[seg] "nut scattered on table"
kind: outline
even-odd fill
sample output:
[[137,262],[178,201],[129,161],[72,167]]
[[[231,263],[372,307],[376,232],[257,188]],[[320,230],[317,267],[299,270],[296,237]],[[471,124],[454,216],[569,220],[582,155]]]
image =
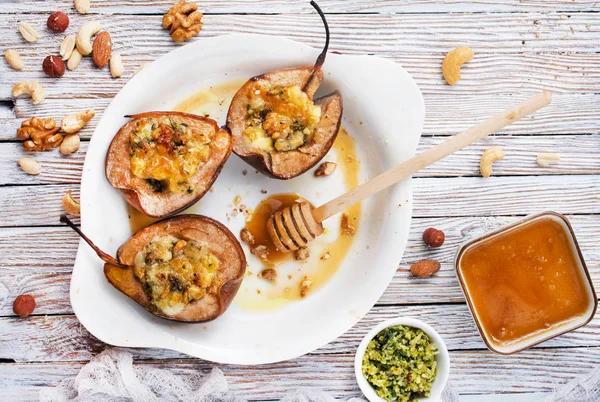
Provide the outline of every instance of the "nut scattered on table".
[[259,277],[264,279],[270,282],[275,283],[277,278],[277,272],[275,269],[271,268],[265,268],[259,275]]
[[47,24],[48,29],[54,32],[58,33],[62,33],[68,28],[69,24],[69,17],[65,14],[59,11],[53,13],[48,17]]
[[503,159],[505,155],[504,151],[500,148],[496,147],[492,147],[487,149],[482,155],[480,163],[480,171],[483,177],[486,178],[490,177],[492,173],[492,166],[494,162],[498,160]]
[[36,105],[44,101],[45,97],[45,92],[41,84],[37,81],[22,81],[14,85],[12,89],[12,94],[15,98],[25,94],[28,95],[32,98],[32,104]]
[[63,40],[60,47],[59,52],[60,55],[62,60],[65,61],[69,60],[70,57],[72,53],[75,48],[75,43],[76,39],[75,35],[67,35]]
[[17,161],[18,164],[25,173],[32,175],[38,175],[41,171],[41,165],[33,158],[25,157],[27,158],[22,158]]
[[118,53],[112,53],[110,60],[110,70],[112,78],[117,78],[121,77],[124,72],[124,68],[121,55]]
[[32,137],[37,139],[48,135],[52,135],[56,133],[60,129],[56,125],[56,121],[52,118],[44,118],[32,117],[25,120],[21,123],[21,127],[17,129],[17,138],[22,141],[28,140],[32,138]]
[[13,309],[14,313],[23,318],[28,316],[32,314],[36,307],[35,298],[31,295],[25,294],[19,296],[14,300],[13,305]]
[[313,282],[311,278],[307,276],[305,276],[302,281],[300,285],[300,296],[304,298],[307,294],[312,285]]
[[423,233],[422,238],[425,244],[431,248],[436,248],[442,246],[445,240],[445,235],[443,231],[433,228],[427,228]]
[[421,260],[411,265],[410,270],[413,275],[419,278],[428,278],[435,274],[435,273],[439,271],[441,265],[438,261],[427,259]]
[[55,78],[59,78],[63,76],[65,71],[65,65],[61,58],[57,56],[47,56],[43,62],[43,69],[44,73],[50,77]]
[[95,21],[91,21],[86,23],[82,26],[77,34],[76,39],[76,46],[79,52],[84,56],[89,55],[93,50],[93,46],[91,40],[92,36],[99,32],[101,28],[100,22]]
[[74,7],[78,13],[82,14],[86,14],[89,10],[90,6],[90,1],[88,0],[74,0]]
[[168,10],[168,12],[163,17],[163,27],[170,30],[171,38],[176,42],[183,42],[188,40],[199,33],[201,29],[203,15],[201,12],[197,11],[198,7],[195,3],[183,1],[180,1]]
[[62,202],[63,207],[66,212],[71,215],[79,217],[80,215],[80,204],[73,198],[72,194],[72,190],[68,190],[63,197]]
[[295,255],[294,256],[296,260],[301,261],[307,260],[310,256],[310,249],[306,247],[302,248],[299,248],[299,249],[295,251]]
[[316,169],[314,174],[316,177],[320,177],[329,176],[335,172],[337,166],[335,162],[324,162]]
[[112,41],[109,33],[105,31],[101,31],[96,37],[93,43],[92,59],[95,65],[101,68],[105,67],[108,63],[111,56],[112,50]]
[[345,212],[343,212],[341,218],[341,230],[342,234],[349,235],[353,235],[357,232],[356,231],[355,227],[349,223],[349,214]]
[[71,114],[64,117],[61,121],[61,130],[68,134],[72,134],[77,132],[81,130],[95,115],[95,110],[87,110],[82,112]]
[[64,155],[69,155],[77,151],[80,147],[80,139],[79,135],[75,134],[67,134],[64,138],[59,148],[60,153]]
[[547,167],[554,164],[558,164],[560,161],[560,155],[557,153],[541,153],[537,155],[536,160],[537,164],[542,167]]
[[18,25],[18,29],[24,39],[29,42],[33,43],[39,40],[40,39],[40,35],[38,33],[30,24],[26,23],[21,23]]
[[74,48],[67,62],[67,68],[71,71],[75,70],[78,66],[82,59],[83,55],[79,52],[77,48]]
[[449,85],[454,86],[461,77],[461,70],[462,65],[471,60],[474,55],[473,50],[467,46],[459,46],[448,53],[445,57],[442,64],[442,71],[444,78]]
[[7,62],[11,68],[17,71],[18,71],[22,70],[24,66],[24,62],[20,56],[18,52],[12,49],[8,49],[4,52],[4,56]]

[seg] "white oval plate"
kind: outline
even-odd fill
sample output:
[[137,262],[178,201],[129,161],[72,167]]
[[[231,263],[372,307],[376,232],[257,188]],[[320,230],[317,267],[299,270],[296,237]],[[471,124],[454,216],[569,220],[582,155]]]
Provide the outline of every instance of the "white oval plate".
[[[216,362],[238,364],[259,364],[286,360],[311,352],[340,336],[366,314],[384,292],[399,264],[407,241],[412,209],[411,183],[409,179],[362,203],[362,217],[352,248],[336,273],[327,284],[304,299],[274,311],[256,313],[246,311],[234,303],[225,314],[213,322],[201,324],[180,324],[156,318],[111,286],[103,275],[103,264],[87,245],[80,243],[71,283],[71,303],[78,318],[90,333],[106,343],[126,347],[151,347],[171,349]],[[280,68],[312,64],[320,50],[285,39],[256,35],[232,35],[198,40],[171,52],[151,64],[128,82],[107,108],[94,133],[86,156],[81,187],[82,229],[103,249],[112,254],[131,235],[125,202],[106,180],[104,170],[106,152],[113,136],[127,120],[123,115],[154,110],[169,110],[188,96],[216,84],[238,78],[246,78]],[[325,78],[320,94],[339,88],[344,98],[344,126],[355,139],[361,165],[360,180],[364,180],[411,157],[415,152],[424,120],[423,98],[415,82],[404,69],[391,61],[375,57],[329,54],[324,67]],[[297,192],[318,205],[344,192],[345,188],[341,178],[330,177],[320,182],[310,173],[289,181],[272,180],[260,175],[232,154],[211,192],[191,208],[191,212],[211,216],[227,225],[236,236],[244,224],[243,216],[227,221],[226,214],[232,210],[228,205],[236,195],[241,194],[247,207],[254,208],[264,196],[259,190],[266,189],[271,193]],[[210,116],[223,125],[228,105],[224,104]],[[337,232],[339,219],[331,218],[325,226]],[[250,266],[258,266],[254,256],[249,255]],[[245,168],[250,172],[246,177],[240,174]]]

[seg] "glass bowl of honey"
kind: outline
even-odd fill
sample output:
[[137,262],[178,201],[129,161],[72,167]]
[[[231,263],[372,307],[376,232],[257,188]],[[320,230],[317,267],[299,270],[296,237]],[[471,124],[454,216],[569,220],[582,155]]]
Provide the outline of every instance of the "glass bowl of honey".
[[502,354],[515,353],[585,325],[591,321],[597,309],[598,300],[588,271],[572,228],[565,216],[554,212],[543,212],[526,218],[513,224],[467,242],[460,247],[455,258],[455,268],[459,282],[482,338],[491,351]]

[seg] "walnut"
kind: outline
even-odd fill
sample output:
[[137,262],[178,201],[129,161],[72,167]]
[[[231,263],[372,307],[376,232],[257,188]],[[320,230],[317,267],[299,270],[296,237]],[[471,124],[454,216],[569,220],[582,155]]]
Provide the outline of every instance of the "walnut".
[[317,177],[329,176],[334,173],[335,170],[337,165],[335,162],[323,162],[317,169],[314,174]]
[[251,246],[255,245],[255,238],[253,235],[248,229],[245,228],[241,230],[240,235],[241,240]]
[[21,127],[17,131],[17,139],[24,141],[23,148],[27,151],[46,151],[57,147],[63,141],[63,136],[57,133],[60,127],[56,127],[56,121],[52,118],[42,118],[32,117],[22,122]]
[[169,29],[172,39],[176,42],[183,42],[189,40],[201,31],[203,14],[197,10],[197,5],[193,3],[184,1],[178,1],[163,17],[163,27]]
[[295,259],[301,261],[303,261],[309,258],[310,254],[310,252],[309,248],[301,248],[295,251]]
[[341,230],[343,234],[349,235],[353,235],[355,234],[356,230],[354,226],[350,225],[349,220],[349,215],[348,213],[344,213],[342,214],[341,225]]
[[250,252],[261,260],[266,261],[268,260],[268,255],[269,253],[267,247],[263,245],[257,245],[259,246],[255,246],[251,247]]
[[271,268],[267,268],[262,271],[259,275],[259,277],[273,283],[276,281],[277,277],[277,272],[275,269]]
[[306,295],[307,295],[308,291],[311,287],[313,282],[311,278],[307,276],[305,276],[300,285],[300,294],[303,299]]

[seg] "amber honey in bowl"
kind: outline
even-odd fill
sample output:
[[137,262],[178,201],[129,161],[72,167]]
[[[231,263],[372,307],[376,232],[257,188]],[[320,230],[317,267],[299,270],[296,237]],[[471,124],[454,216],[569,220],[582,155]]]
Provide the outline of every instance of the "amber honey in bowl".
[[461,248],[457,254],[456,267],[458,277],[480,332],[490,350],[506,354],[516,352],[586,324],[594,315],[597,305],[596,295],[572,230],[566,219],[561,214],[543,213],[470,242]]

